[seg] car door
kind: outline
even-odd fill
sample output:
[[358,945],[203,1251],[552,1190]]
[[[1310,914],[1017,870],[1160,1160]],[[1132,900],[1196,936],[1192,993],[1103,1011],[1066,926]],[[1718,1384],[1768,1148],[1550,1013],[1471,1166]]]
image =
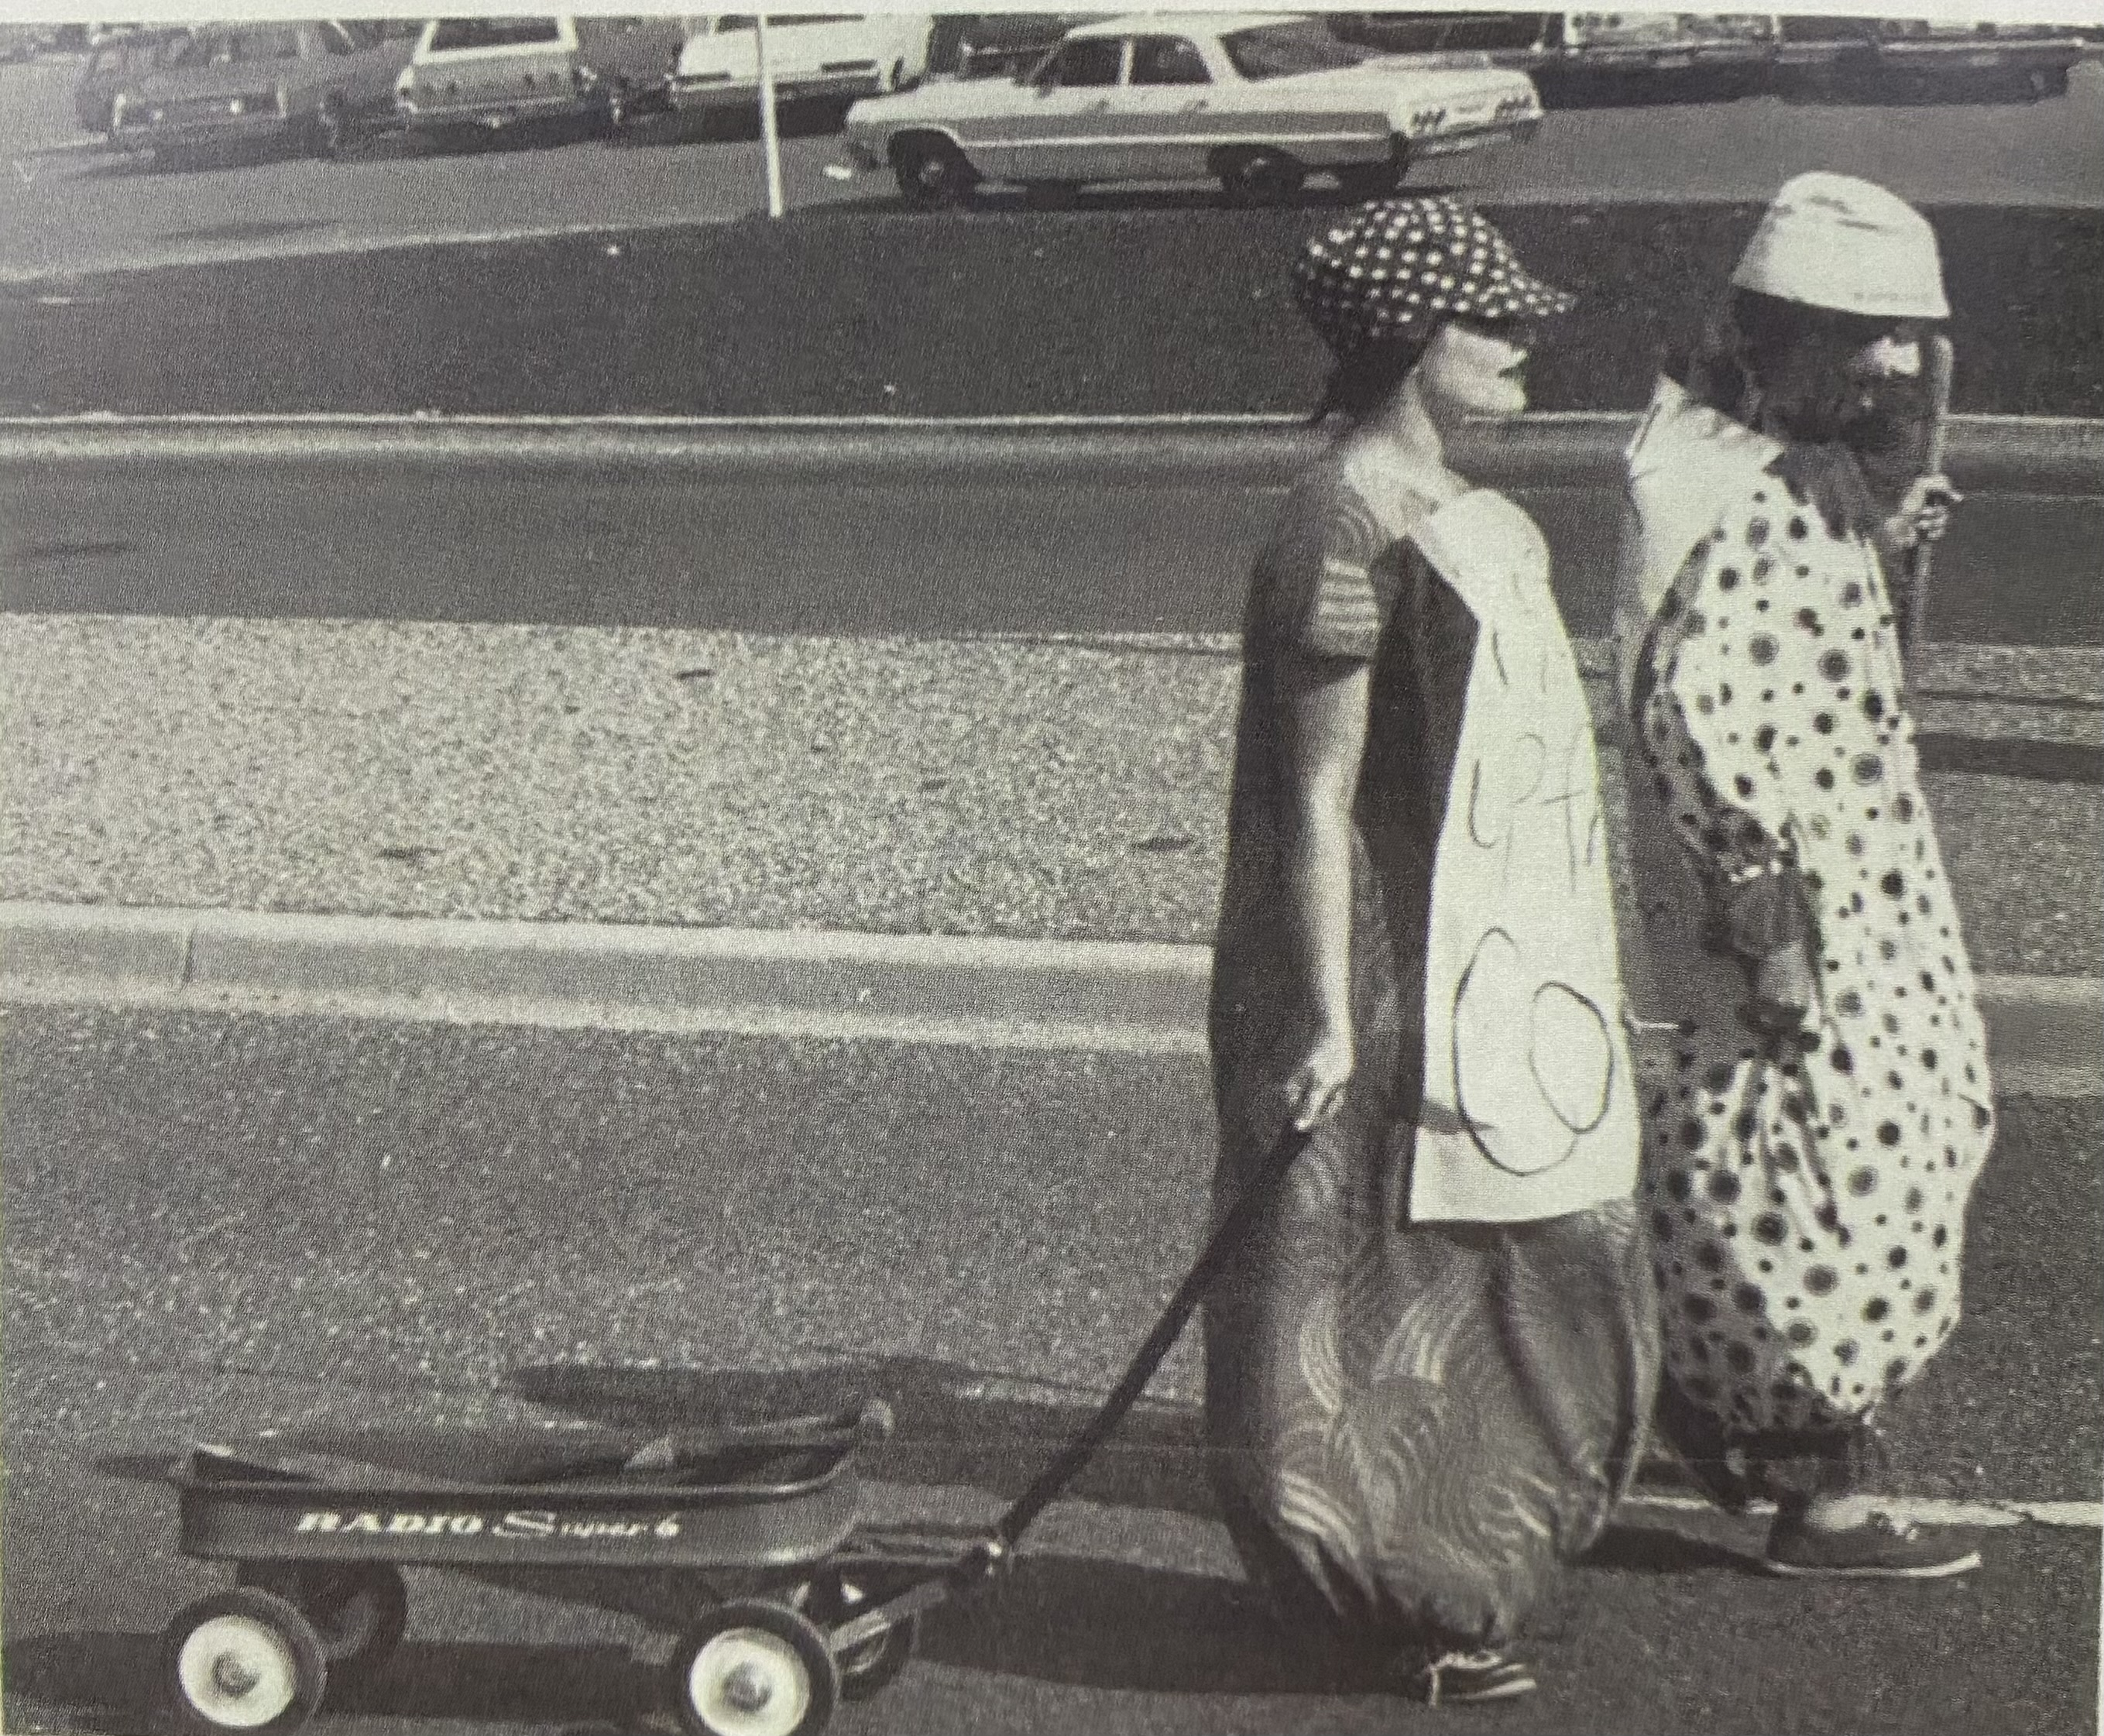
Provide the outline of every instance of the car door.
[[1165,33],[1137,37],[1133,40],[1126,81],[1113,101],[1116,176],[1126,180],[1202,179],[1210,173],[1210,159],[1226,119],[1217,110],[1215,79],[1197,41],[1188,36]]
[[1067,41],[1047,59],[1027,85],[1016,87],[1013,104],[1003,103],[1001,114],[974,124],[965,142],[967,152],[986,173],[1016,180],[1077,183],[1116,176],[1119,158],[1111,118],[1130,44],[1123,36],[1092,36]]

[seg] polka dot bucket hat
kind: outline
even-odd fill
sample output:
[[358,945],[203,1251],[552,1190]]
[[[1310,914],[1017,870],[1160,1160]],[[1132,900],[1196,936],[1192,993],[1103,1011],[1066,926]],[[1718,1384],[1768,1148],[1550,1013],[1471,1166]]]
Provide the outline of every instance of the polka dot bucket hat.
[[1540,282],[1522,267],[1503,235],[1478,212],[1447,197],[1395,198],[1367,205],[1304,247],[1293,270],[1293,296],[1331,349],[1342,354],[1386,339],[1424,337],[1444,319],[1456,315],[1492,321],[1541,318],[1567,312],[1576,298]]

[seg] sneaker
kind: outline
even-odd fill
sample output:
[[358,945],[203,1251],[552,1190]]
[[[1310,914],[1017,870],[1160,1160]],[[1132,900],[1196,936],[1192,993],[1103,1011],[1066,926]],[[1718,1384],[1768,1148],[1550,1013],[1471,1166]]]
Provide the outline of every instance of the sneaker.
[[1820,1529],[1806,1525],[1800,1519],[1777,1519],[1769,1534],[1764,1560],[1767,1571],[1782,1576],[1928,1579],[1955,1576],[1981,1566],[1981,1558],[1977,1549],[1942,1537],[1923,1535],[1917,1527],[1883,1512],[1874,1512],[1864,1524],[1839,1530]]
[[1432,1661],[1420,1673],[1415,1681],[1427,1705],[1477,1703],[1509,1698],[1534,1692],[1538,1685],[1530,1667],[1495,1649],[1447,1654]]

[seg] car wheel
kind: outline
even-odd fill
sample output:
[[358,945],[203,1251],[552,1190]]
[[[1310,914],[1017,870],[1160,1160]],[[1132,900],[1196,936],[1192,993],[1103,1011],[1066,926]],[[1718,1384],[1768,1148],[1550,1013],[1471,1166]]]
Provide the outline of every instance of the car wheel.
[[1224,191],[1230,204],[1243,207],[1283,204],[1295,197],[1304,185],[1306,171],[1290,154],[1274,149],[1261,149],[1236,154],[1222,162],[1219,172]]
[[308,154],[323,159],[334,160],[344,155],[354,141],[354,130],[350,119],[339,104],[331,101],[324,104],[309,124],[306,137]]
[[243,1563],[236,1575],[238,1586],[270,1593],[293,1605],[312,1625],[321,1643],[331,1690],[356,1690],[382,1671],[407,1631],[407,1591],[400,1571],[386,1563],[332,1564]]
[[978,178],[956,145],[945,138],[925,136],[897,141],[890,152],[901,196],[910,207],[925,210],[957,208],[970,203]]

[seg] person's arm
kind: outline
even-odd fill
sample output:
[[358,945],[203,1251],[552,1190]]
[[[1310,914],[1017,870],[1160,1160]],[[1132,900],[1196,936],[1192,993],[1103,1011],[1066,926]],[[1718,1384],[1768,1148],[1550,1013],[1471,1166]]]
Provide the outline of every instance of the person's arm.
[[1353,1073],[1355,1057],[1351,1003],[1351,935],[1353,804],[1366,737],[1370,676],[1364,662],[1298,656],[1287,658],[1282,670],[1282,733],[1287,785],[1283,843],[1289,940],[1309,992],[1316,1028],[1308,1051],[1286,1081],[1287,1108],[1296,1128],[1309,1128],[1335,1112]]
[[1665,781],[1674,827],[1700,869],[1708,894],[1710,930],[1714,941],[1735,956],[1747,975],[1758,1022],[1785,1027],[1812,1005],[1816,990],[1811,954],[1816,937],[1811,899],[1797,859],[1791,761],[1812,750],[1795,741],[1799,730],[1821,741],[1812,719],[1761,701],[1762,690],[1788,692],[1798,661],[1811,662],[1812,642],[1786,617],[1772,622],[1752,607],[1754,563],[1764,559],[1749,537],[1743,513],[1717,540],[1706,538],[1692,550],[1662,607],[1651,642],[1635,723],[1650,767]]

